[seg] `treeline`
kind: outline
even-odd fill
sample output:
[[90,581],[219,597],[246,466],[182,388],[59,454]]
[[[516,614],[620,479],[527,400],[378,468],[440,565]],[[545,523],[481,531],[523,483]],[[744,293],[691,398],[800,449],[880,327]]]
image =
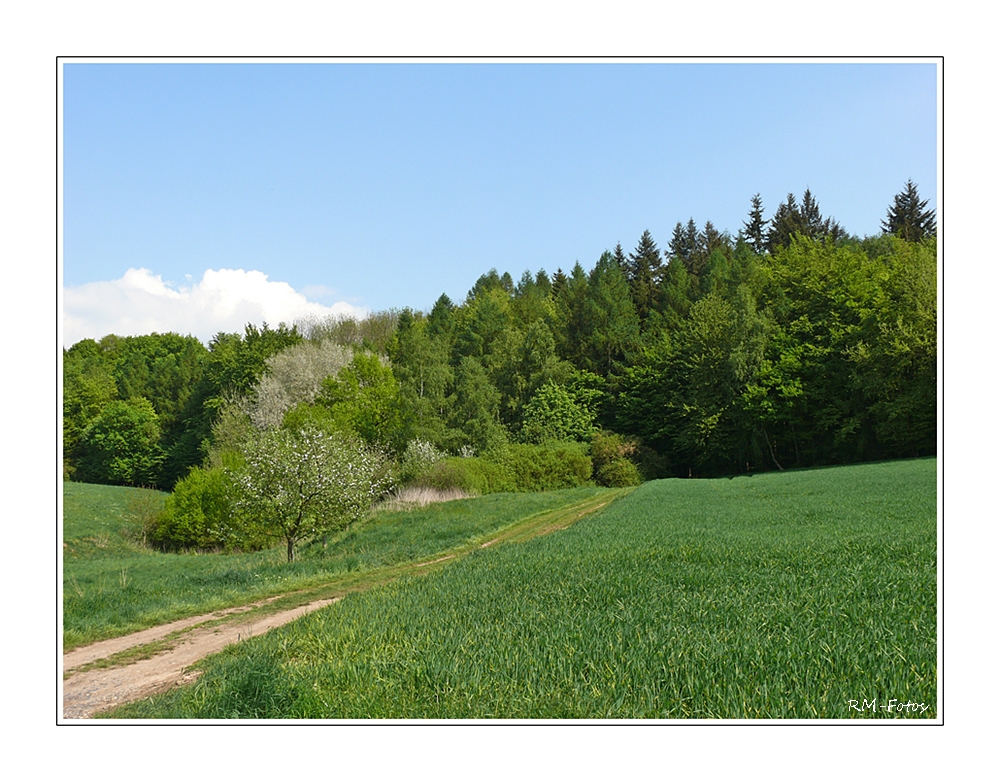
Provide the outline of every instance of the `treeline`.
[[911,182],[888,209],[882,235],[858,239],[822,214],[812,193],[788,197],[766,221],[759,196],[753,197],[747,221],[735,238],[707,224],[678,223],[663,251],[647,231],[630,253],[618,245],[589,269],[525,272],[517,281],[492,269],[478,279],[462,303],[442,295],[429,312],[393,311],[364,319],[246,328],[243,334],[219,333],[205,346],[194,338],[168,334],[83,340],[64,352],[64,475],[79,481],[171,487],[195,466],[221,465],[253,431],[317,429],[347,433],[389,455],[401,471],[422,452],[478,459],[478,471],[509,462],[517,446],[565,444],[569,454],[583,453],[611,472],[631,469],[643,477],[704,476],[933,454],[936,448],[936,224]]

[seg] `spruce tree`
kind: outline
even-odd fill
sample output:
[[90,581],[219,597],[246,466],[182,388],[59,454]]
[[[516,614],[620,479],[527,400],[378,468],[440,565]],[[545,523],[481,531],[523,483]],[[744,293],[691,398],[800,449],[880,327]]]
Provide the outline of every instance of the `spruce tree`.
[[765,223],[761,196],[758,192],[751,198],[751,209],[749,213],[749,221],[744,223],[742,235],[755,253],[760,254],[765,251]]
[[935,210],[926,210],[927,200],[921,200],[916,185],[909,179],[903,191],[896,195],[893,204],[888,208],[886,220],[882,222],[883,233],[896,235],[908,241],[918,241],[936,235],[936,225]]
[[662,275],[662,262],[659,250],[649,231],[645,230],[634,252],[630,254],[628,263],[623,271],[628,282],[633,303],[641,320],[645,322],[654,306],[657,296],[657,291]]
[[772,254],[780,248],[788,246],[796,233],[804,233],[804,221],[802,213],[794,194],[788,193],[786,201],[779,206],[771,220],[768,230],[766,243],[768,252]]
[[689,273],[693,273],[696,256],[699,245],[699,232],[692,217],[684,227],[679,221],[675,227],[671,240],[668,247],[670,258],[676,258],[684,264]]
[[620,242],[616,244],[613,257],[622,272],[627,274],[627,270],[628,260],[627,260]]

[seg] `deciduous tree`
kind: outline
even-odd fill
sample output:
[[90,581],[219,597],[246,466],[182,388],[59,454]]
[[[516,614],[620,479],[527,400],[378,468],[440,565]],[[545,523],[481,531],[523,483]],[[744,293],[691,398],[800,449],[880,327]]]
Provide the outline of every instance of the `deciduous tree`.
[[244,446],[245,466],[231,472],[235,487],[235,507],[260,532],[286,541],[288,562],[294,561],[296,544],[308,538],[342,530],[363,518],[377,498],[392,488],[385,456],[374,449],[340,436],[312,430],[293,432],[283,429],[263,431]]

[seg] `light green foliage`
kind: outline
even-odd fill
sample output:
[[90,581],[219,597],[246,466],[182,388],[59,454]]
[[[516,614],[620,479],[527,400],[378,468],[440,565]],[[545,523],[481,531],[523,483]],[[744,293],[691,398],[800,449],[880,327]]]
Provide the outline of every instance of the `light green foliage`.
[[608,487],[626,487],[637,486],[642,483],[642,478],[636,465],[626,459],[616,459],[600,467],[595,473],[595,478],[598,485]]
[[388,363],[376,355],[368,353],[356,353],[350,363],[334,377],[329,377],[323,381],[316,404],[328,410],[335,427],[340,431],[357,435],[370,444],[391,445],[396,440],[401,429],[399,386]]
[[484,457],[472,456],[470,457],[449,457],[434,464],[417,481],[418,485],[443,491],[457,489],[469,495],[475,496],[516,490],[510,471],[503,465]]
[[64,457],[71,472],[75,471],[75,465],[81,436],[88,426],[112,400],[118,399],[117,388],[112,372],[113,364],[102,352],[95,340],[84,340],[63,352],[63,441]]
[[594,414],[584,406],[577,403],[573,395],[564,387],[550,382],[542,386],[525,406],[520,438],[524,442],[537,444],[552,441],[589,441],[593,433],[594,425]]
[[394,310],[373,312],[362,319],[341,315],[333,315],[320,320],[305,319],[297,323],[298,330],[306,335],[309,340],[317,344],[331,343],[377,354],[383,354],[387,352],[394,338],[399,313]]
[[456,371],[455,388],[455,400],[449,412],[451,428],[461,432],[462,440],[450,444],[456,450],[463,445],[469,445],[477,455],[484,455],[504,450],[509,438],[499,418],[500,394],[489,378],[483,366],[473,357],[467,356],[462,358]]
[[858,341],[847,349],[852,371],[852,386],[863,394],[876,436],[891,455],[908,455],[914,452],[930,452],[936,447],[937,297],[936,239],[931,239],[919,244],[893,239],[889,241],[890,253],[878,257],[886,264],[888,275],[885,285],[886,296],[863,315]]
[[82,434],[79,446],[80,460],[77,473],[78,480],[120,485],[147,486],[155,485],[163,456],[160,446],[160,430],[158,418],[151,403],[143,398],[134,398],[127,401],[116,400],[108,403]]
[[500,492],[537,492],[579,487],[590,485],[592,466],[584,444],[572,442],[550,442],[543,445],[536,445],[516,443],[507,445],[502,452],[495,452],[487,457],[451,457],[437,462],[418,479],[417,484],[440,490],[458,489],[470,494],[482,495]]
[[[605,375],[618,372],[633,359],[640,345],[640,317],[630,297],[629,283],[609,252],[604,253],[590,273],[583,313],[584,332],[580,335],[581,349],[585,362],[583,368]],[[642,296],[652,296],[651,292],[647,291]]]
[[383,454],[367,446],[317,430],[293,432],[283,429],[265,431],[249,441],[243,448],[245,465],[229,472],[235,487],[233,506],[245,519],[253,532],[286,541],[288,561],[293,561],[295,544],[305,539],[342,530],[362,519],[379,497],[392,488],[387,461]]
[[[273,719],[932,719],[938,717],[935,460],[901,462],[712,480],[673,480],[648,483],[568,529],[524,544],[493,546],[437,572],[350,597],[272,633],[251,640],[206,663],[204,675],[193,685],[118,712],[117,717],[217,719],[237,715]],[[237,710],[246,666],[256,660],[267,661],[253,686],[261,688],[258,706],[273,694],[275,706],[247,715]],[[851,711],[849,701],[865,697],[926,703],[925,712]]]
[[526,492],[555,490],[590,485],[592,465],[584,444],[576,442],[548,442],[542,445],[512,444],[504,464],[512,479],[515,490]]
[[167,550],[190,549],[201,550],[232,549],[255,550],[262,548],[267,541],[265,537],[253,534],[252,526],[241,519],[235,506],[234,482],[230,473],[220,467],[204,469],[196,467],[175,485],[172,493],[167,497],[164,511],[151,533],[150,542]]
[[[434,321],[405,309],[400,315],[396,338],[391,350],[392,370],[398,382],[402,413],[403,440],[422,439],[440,444],[445,440],[446,414],[449,405],[448,395],[455,374],[449,363],[450,343],[446,335],[435,334]],[[443,303],[438,309],[438,318],[444,318],[450,312]]]

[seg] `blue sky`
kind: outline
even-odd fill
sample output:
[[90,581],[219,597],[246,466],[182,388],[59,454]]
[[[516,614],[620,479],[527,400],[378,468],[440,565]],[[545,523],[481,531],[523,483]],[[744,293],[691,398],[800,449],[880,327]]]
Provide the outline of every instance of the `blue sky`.
[[894,195],[912,178],[931,208],[937,208],[937,67],[931,63],[606,63],[65,63],[63,73],[63,222],[64,344],[109,333],[190,332],[206,340],[218,330],[241,330],[242,319],[294,319],[289,313],[351,313],[407,306],[427,310],[442,292],[460,302],[479,275],[494,267],[518,277],[526,269],[569,270],[577,260],[587,269],[618,242],[631,251],[646,228],[664,249],[676,222],[691,219],[737,233],[754,194],[760,191],[768,217],[787,194],[811,189],[823,212],[857,235],[876,234]]

